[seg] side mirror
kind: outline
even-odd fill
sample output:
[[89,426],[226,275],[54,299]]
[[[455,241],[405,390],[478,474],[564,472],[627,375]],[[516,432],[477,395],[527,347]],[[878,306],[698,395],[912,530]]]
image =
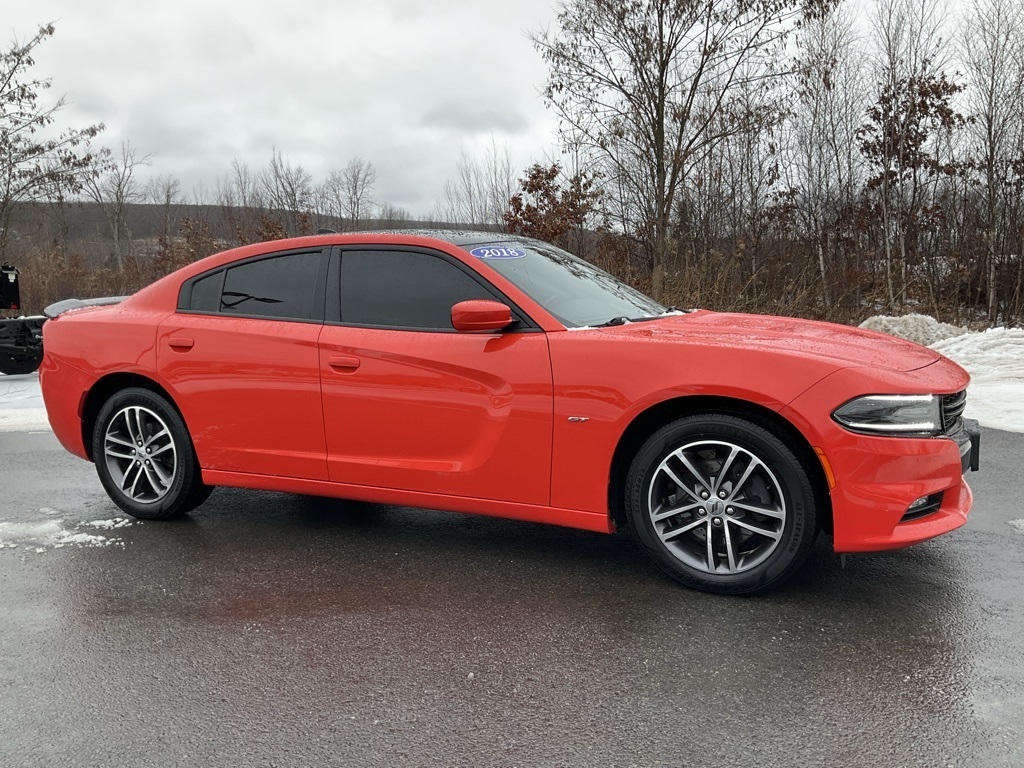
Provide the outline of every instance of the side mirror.
[[513,322],[510,308],[500,302],[488,300],[469,300],[455,304],[451,310],[451,318],[452,326],[457,330],[462,332],[485,331],[498,331],[508,326]]

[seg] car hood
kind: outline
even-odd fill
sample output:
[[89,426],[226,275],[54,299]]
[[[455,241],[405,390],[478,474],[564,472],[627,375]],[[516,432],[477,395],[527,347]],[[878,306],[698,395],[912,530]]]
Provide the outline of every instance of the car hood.
[[648,338],[653,340],[686,342],[749,349],[775,350],[792,355],[830,360],[845,367],[860,366],[904,372],[916,370],[936,362],[942,356],[931,349],[885,334],[836,324],[782,317],[698,311],[604,329],[627,336]]

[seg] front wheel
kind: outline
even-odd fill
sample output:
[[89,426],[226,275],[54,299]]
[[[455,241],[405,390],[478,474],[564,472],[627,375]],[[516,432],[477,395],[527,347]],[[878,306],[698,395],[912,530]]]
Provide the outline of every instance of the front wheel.
[[163,396],[145,389],[129,388],[114,394],[100,410],[93,433],[93,457],[100,480],[114,503],[128,514],[141,519],[167,519],[191,510],[204,501],[210,489],[202,483],[199,467],[188,431],[178,412]]
[[747,594],[768,589],[791,577],[810,553],[817,528],[815,496],[808,472],[791,448],[773,432],[747,419],[727,414],[699,414],[670,423],[648,439],[635,456],[626,479],[626,507],[640,543],[654,562],[676,580],[695,589],[725,594]]

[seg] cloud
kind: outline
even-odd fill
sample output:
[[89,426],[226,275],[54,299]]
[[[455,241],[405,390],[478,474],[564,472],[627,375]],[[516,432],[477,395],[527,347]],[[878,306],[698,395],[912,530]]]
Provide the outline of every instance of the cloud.
[[511,135],[518,134],[526,130],[529,123],[522,113],[506,104],[491,103],[481,100],[471,99],[452,100],[432,106],[423,117],[421,124],[428,128],[436,128],[457,133],[499,133]]
[[257,169],[267,162],[274,147],[321,180],[357,155],[378,167],[377,200],[409,208],[414,215],[429,213],[443,192],[444,180],[454,173],[460,147],[475,147],[484,135],[509,144],[515,162],[523,167],[554,149],[554,121],[537,94],[547,72],[525,33],[550,24],[555,16],[549,0],[496,4],[465,0],[377,0],[291,0],[287,3],[252,0],[240,13],[236,4],[211,0],[178,0],[171,4],[139,4],[133,0],[49,0],[46,18],[38,18],[39,9],[26,2],[5,10],[5,23],[21,38],[52,18],[58,31],[38,52],[36,74],[53,78],[52,94],[67,94],[68,103],[58,121],[76,128],[103,121],[108,128],[99,140],[112,148],[129,139],[140,154],[151,154],[152,164],[143,174],[178,176],[184,190],[214,187],[236,158]]

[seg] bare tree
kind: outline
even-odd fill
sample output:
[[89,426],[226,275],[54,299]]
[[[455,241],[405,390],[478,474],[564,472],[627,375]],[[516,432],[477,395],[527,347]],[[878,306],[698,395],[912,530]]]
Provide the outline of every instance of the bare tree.
[[259,227],[261,218],[266,214],[266,204],[259,175],[245,163],[234,157],[229,172],[217,182],[215,195],[220,217],[224,227],[233,234],[236,242],[243,244],[250,242]]
[[54,123],[57,113],[66,105],[63,97],[48,106],[40,102],[40,95],[51,87],[51,79],[34,77],[30,74],[35,49],[55,32],[54,24],[39,27],[35,35],[23,42],[14,41],[8,49],[0,54],[0,261],[4,255],[10,233],[11,215],[18,204],[52,198],[61,198],[79,191],[83,181],[93,173],[97,156],[89,152],[89,143],[105,127],[100,124],[81,129],[70,129],[52,137],[46,129]]
[[500,230],[505,226],[504,215],[508,209],[509,201],[517,189],[516,176],[511,158],[511,152],[507,144],[499,145],[494,136],[481,157],[474,157],[463,148],[456,166],[456,176],[446,182],[444,203],[434,217],[450,223],[486,227]]
[[342,172],[341,177],[343,194],[341,210],[344,216],[348,219],[352,229],[358,229],[364,219],[370,218],[374,202],[373,198],[377,175],[372,163],[357,157],[351,160]]
[[145,201],[158,207],[160,211],[161,225],[160,236],[165,238],[170,237],[177,227],[176,207],[182,202],[180,183],[176,178],[168,174],[151,178],[144,187],[143,194]]
[[126,213],[127,206],[142,199],[143,192],[135,175],[140,166],[150,164],[150,155],[139,157],[129,142],[124,141],[118,155],[111,154],[106,162],[100,175],[88,177],[84,183],[85,195],[100,207],[107,222],[118,272],[123,272],[125,257],[132,255],[132,233]]
[[1024,6],[1014,0],[974,0],[963,27],[962,55],[971,87],[967,94],[968,109],[974,118],[970,127],[976,170],[982,186],[986,268],[985,273],[987,311],[990,324],[997,323],[999,305],[998,272],[1013,234],[1012,225],[1004,220],[1004,211],[1017,201],[1024,176],[1024,155],[1020,151],[1024,136]]
[[408,227],[412,219],[411,215],[408,210],[393,205],[389,203],[385,203],[380,206],[378,213],[378,219],[380,226],[384,227],[399,228],[399,229]]
[[830,306],[831,252],[836,248],[842,215],[854,205],[864,180],[863,159],[857,149],[857,133],[868,102],[867,57],[857,48],[852,15],[841,6],[828,14],[805,25],[798,41],[800,61],[796,92],[797,102],[788,126],[787,162],[783,163],[786,185],[793,193],[798,232],[811,246],[817,262],[822,306]]
[[757,115],[733,99],[740,87],[764,85],[767,98],[772,80],[784,74],[785,42],[802,13],[815,14],[829,3],[774,0],[752,3],[741,0],[561,0],[557,33],[534,34],[533,41],[549,65],[551,75],[544,94],[559,116],[566,139],[590,150],[605,175],[624,195],[622,229],[638,233],[646,243],[651,260],[651,293],[660,298],[676,200],[695,162],[726,137],[747,129]]
[[255,185],[265,199],[268,208],[279,215],[282,224],[291,235],[301,234],[310,227],[303,221],[308,218],[313,203],[314,193],[311,175],[300,165],[292,165],[276,148],[272,153],[271,162],[256,176]]
[[317,189],[316,196],[318,200],[317,207],[322,209],[328,216],[342,222],[339,226],[343,229],[357,229],[368,219],[372,218],[374,203],[374,193],[377,176],[376,171],[371,162],[356,157],[351,160],[342,171],[331,171],[325,184]]

